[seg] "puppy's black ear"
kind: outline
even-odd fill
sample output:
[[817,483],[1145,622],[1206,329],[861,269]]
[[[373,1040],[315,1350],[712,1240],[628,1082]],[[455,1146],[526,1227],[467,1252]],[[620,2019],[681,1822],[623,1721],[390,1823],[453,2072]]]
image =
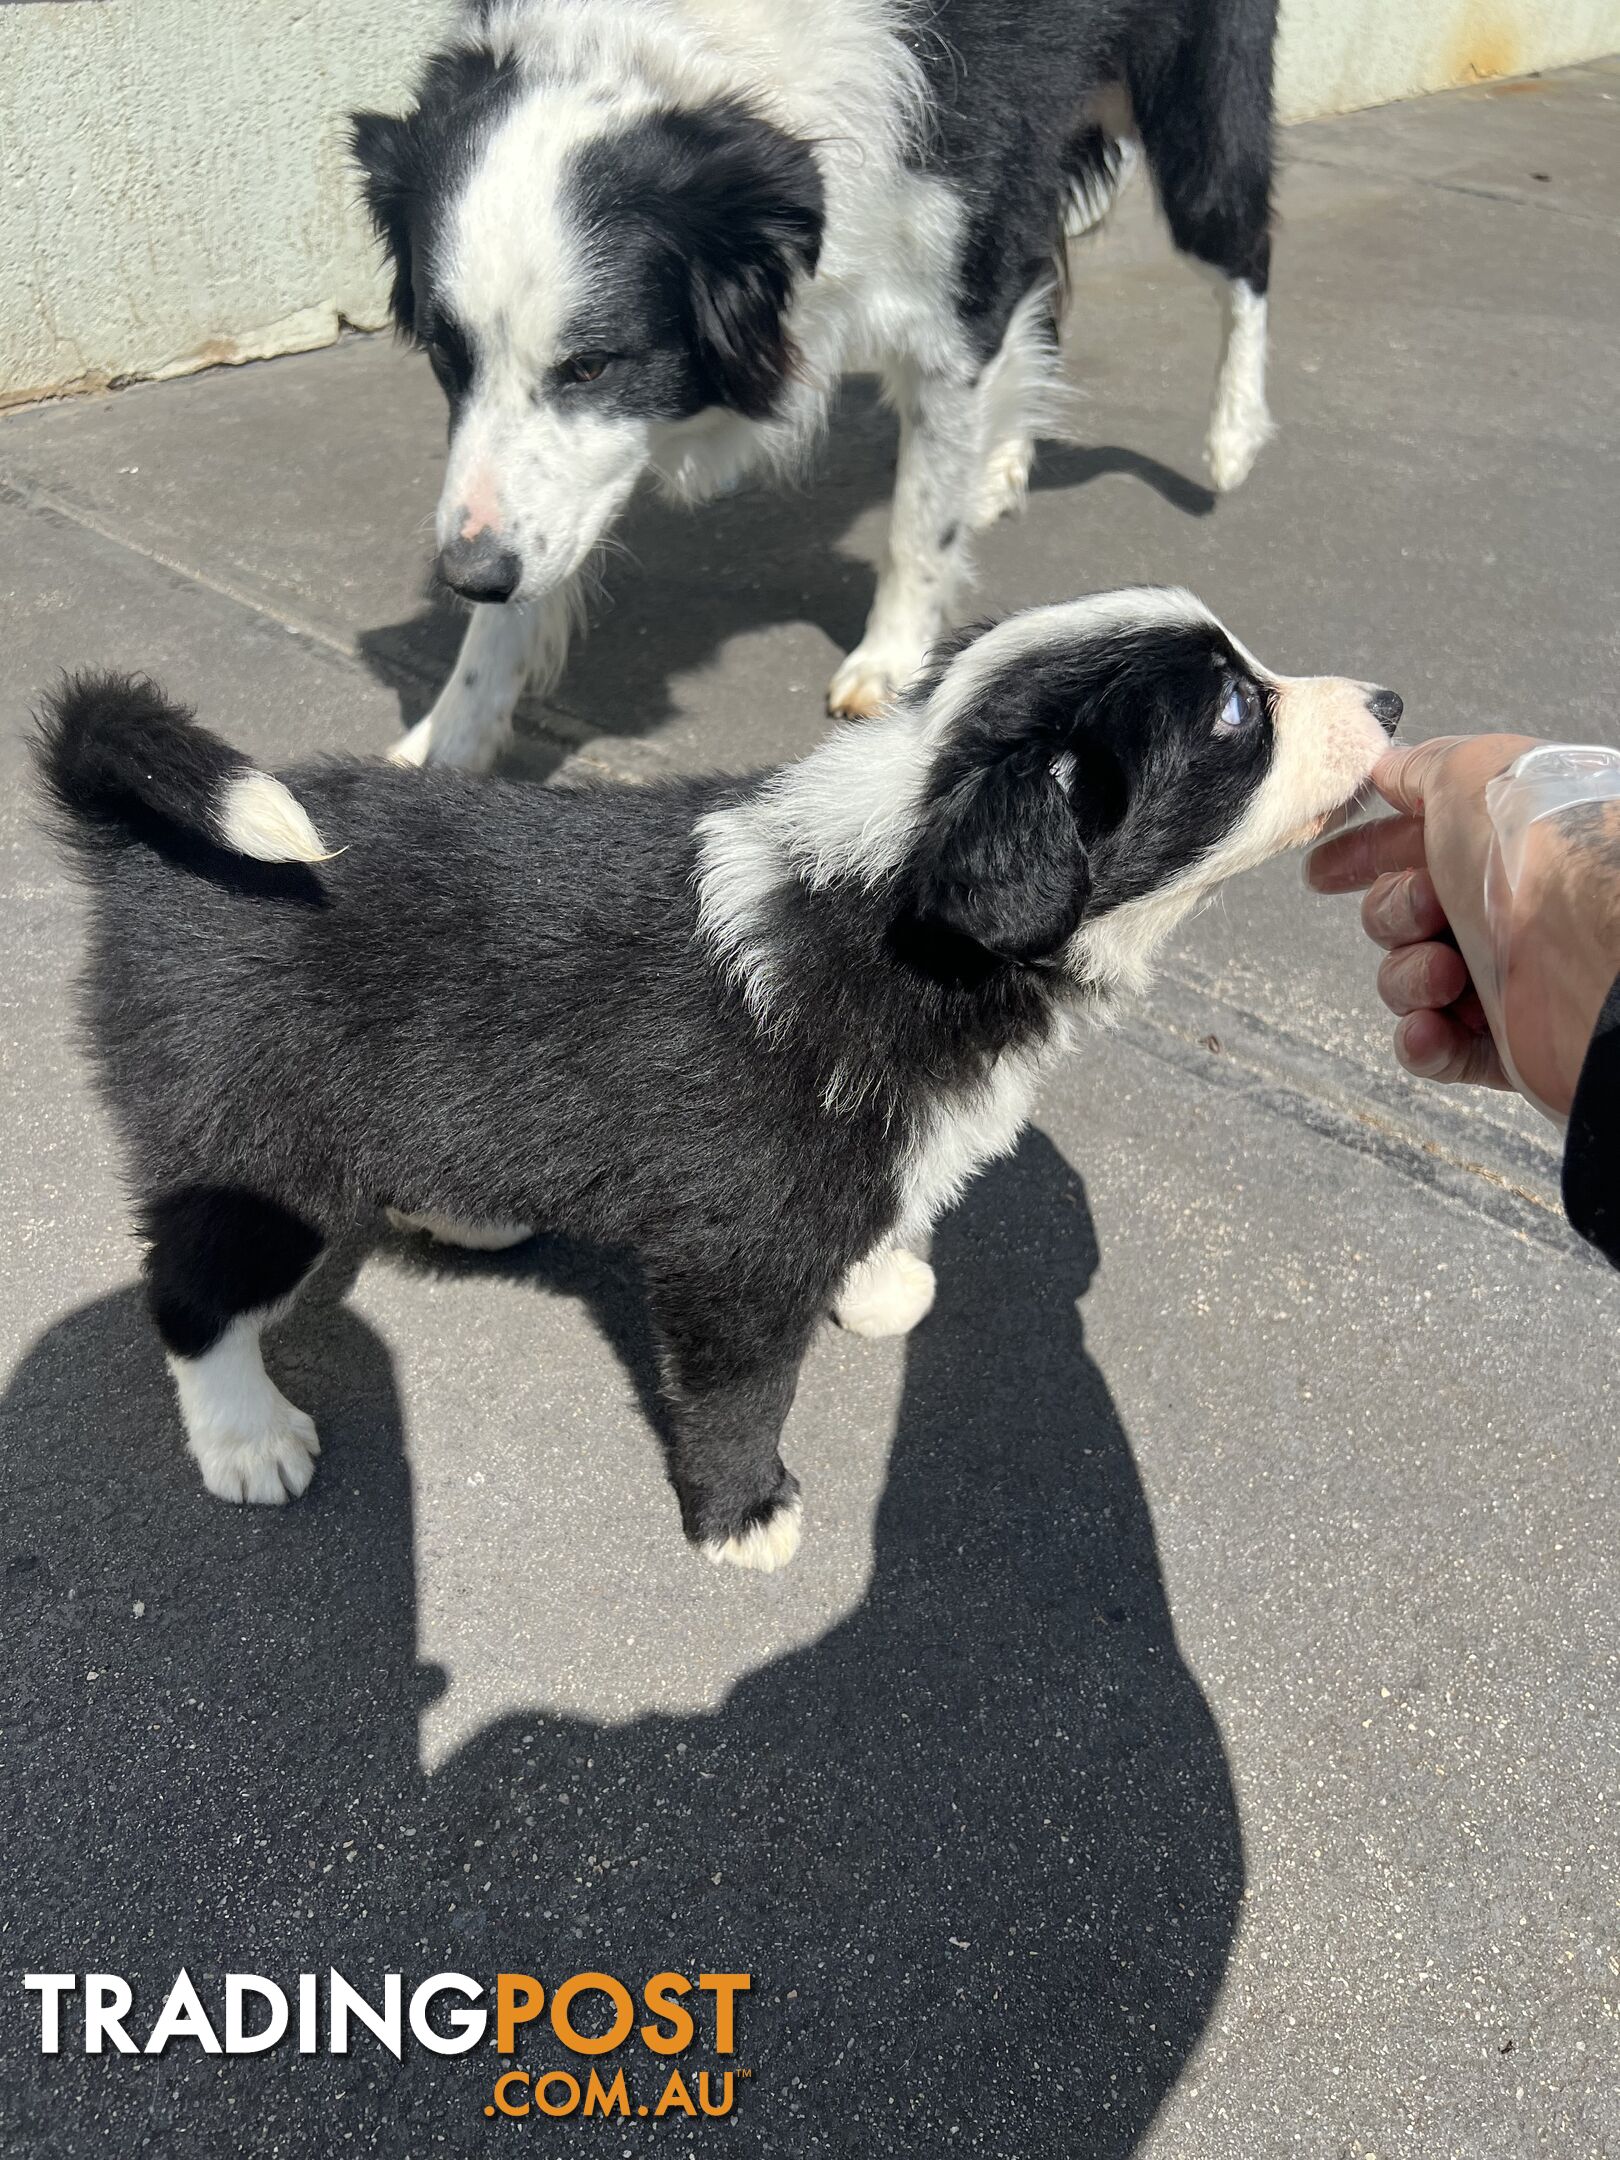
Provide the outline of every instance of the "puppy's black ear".
[[1063,945],[1080,924],[1091,889],[1090,866],[1079,823],[1049,747],[1036,743],[1019,746],[974,767],[963,760],[955,773],[944,773],[912,858],[912,906],[918,919],[964,938],[999,958],[1027,962],[1047,957]]
[[396,327],[406,335],[413,329],[415,310],[408,212],[415,181],[414,147],[411,120],[372,111],[356,111],[349,116],[348,132],[351,155],[361,174],[361,191],[374,226],[389,255],[392,272],[390,311]]
[[811,147],[738,106],[728,104],[668,117],[680,154],[674,188],[662,211],[687,270],[689,318],[694,345],[717,402],[751,419],[767,418],[798,358],[783,321],[796,278],[815,272],[824,225],[824,187]]

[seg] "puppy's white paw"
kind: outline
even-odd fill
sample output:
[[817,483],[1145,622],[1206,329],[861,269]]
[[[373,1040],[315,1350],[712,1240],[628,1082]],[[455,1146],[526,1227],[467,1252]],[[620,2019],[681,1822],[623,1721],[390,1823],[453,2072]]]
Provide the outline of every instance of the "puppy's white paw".
[[878,652],[862,647],[849,655],[832,678],[827,700],[830,715],[845,718],[876,718],[922,661],[922,652],[912,655]]
[[1004,441],[991,452],[983,472],[973,512],[973,525],[981,530],[1021,510],[1027,497],[1029,479],[1035,453],[1035,445],[1029,437],[1015,437]]
[[492,1252],[508,1249],[526,1241],[535,1234],[532,1225],[517,1223],[463,1223],[439,1214],[411,1214],[389,1207],[383,1210],[389,1222],[398,1231],[409,1234],[424,1233],[439,1241],[470,1250]]
[[211,1424],[188,1430],[188,1446],[198,1464],[206,1489],[217,1498],[239,1504],[281,1505],[304,1494],[312,1480],[321,1445],[310,1417],[272,1390],[274,1401],[265,1403],[260,1417],[231,1426]]
[[796,1491],[777,1504],[770,1515],[751,1525],[746,1531],[723,1540],[708,1540],[700,1549],[712,1564],[726,1564],[768,1574],[789,1565],[801,1542],[801,1498]]
[[935,1274],[928,1262],[905,1250],[894,1248],[876,1254],[852,1270],[833,1306],[835,1320],[846,1330],[869,1339],[905,1335],[930,1311],[935,1299]]

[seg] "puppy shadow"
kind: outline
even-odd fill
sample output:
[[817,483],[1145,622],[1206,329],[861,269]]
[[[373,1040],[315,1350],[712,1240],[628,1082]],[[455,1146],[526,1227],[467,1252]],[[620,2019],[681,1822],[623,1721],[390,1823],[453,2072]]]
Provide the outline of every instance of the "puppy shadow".
[[[834,660],[859,642],[876,581],[870,563],[846,544],[851,530],[868,510],[886,505],[892,492],[896,424],[868,380],[848,386],[814,470],[803,484],[751,482],[730,496],[691,511],[645,491],[634,499],[589,604],[590,633],[575,643],[563,682],[543,706],[530,699],[520,713],[518,739],[504,769],[541,780],[559,765],[577,740],[652,737],[681,711],[676,683],[710,665],[735,638],[792,624],[808,624],[831,648],[805,658],[817,693]],[[362,632],[358,642],[367,665],[399,698],[402,728],[427,712],[453,663],[466,625],[466,610],[430,582],[429,596],[411,618]],[[1204,518],[1217,502],[1211,490],[1152,458],[1124,448],[1043,442],[1031,478],[1031,493],[1072,492],[1109,477],[1137,481],[1187,517]]]
[[[230,1510],[204,1498],[183,1455],[160,1360],[134,1290],[102,1299],[48,1331],[17,1371],[0,1410],[6,1494],[9,1959],[20,1970],[119,1972],[136,1988],[138,2037],[182,1965],[216,2009],[225,1968],[279,1979],[335,1966],[375,1999],[385,1972],[536,1973],[747,1972],[735,2064],[751,2072],[731,2123],[682,2122],[680,2150],[933,2156],[963,2143],[1028,2160],[1127,2160],[1195,2049],[1216,1998],[1236,1929],[1244,1863],[1221,1736],[1177,1646],[1140,1479],[1078,1308],[1100,1263],[1082,1180],[1037,1134],[941,1227],[938,1308],[912,1339],[865,1597],[820,1639],[755,1669],[713,1713],[644,1715],[620,1726],[534,1709],[486,1726],[429,1779],[417,1763],[417,1719],[441,1677],[418,1662],[412,1491],[388,1352],[354,1315],[317,1299],[271,1364],[324,1426],[328,1452],[310,1495],[289,1510]],[[179,2043],[159,2057],[40,2056],[35,1999],[4,1991],[4,2096],[33,2154],[53,2155],[94,2124],[108,2147],[189,2155],[325,2150],[407,2108],[424,2141],[473,2146],[500,2062],[487,2045],[451,2058],[408,2045],[399,2063],[360,2032],[347,2055],[213,2057]],[[514,1263],[606,1310],[620,1291],[543,1248]],[[630,2047],[604,2064],[656,2099],[671,2067]],[[667,2148],[665,2126],[633,2117],[612,2123],[617,2153]],[[768,1586],[695,1572],[693,1586],[754,1607]],[[816,1480],[836,1473],[795,1449],[788,1427],[814,1538]],[[541,2036],[519,2062],[556,2068],[560,2051]],[[648,1655],[682,1657],[678,1616]],[[607,1524],[603,1573],[628,1565]],[[700,2045],[679,2062],[689,2077],[716,2062]],[[533,1693],[550,1691],[541,1642]]]

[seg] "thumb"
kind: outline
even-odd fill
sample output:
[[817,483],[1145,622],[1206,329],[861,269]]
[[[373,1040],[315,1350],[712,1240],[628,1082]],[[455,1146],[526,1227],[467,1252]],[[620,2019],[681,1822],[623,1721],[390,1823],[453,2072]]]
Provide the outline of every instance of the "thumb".
[[1380,757],[1371,774],[1372,783],[1383,797],[1397,810],[1420,816],[1423,812],[1425,793],[1438,767],[1450,751],[1469,738],[1448,734],[1415,744],[1393,747]]
[[1462,1084],[1504,1089],[1512,1088],[1490,1033],[1463,1025],[1447,1011],[1422,1010],[1405,1016],[1395,1029],[1394,1042],[1397,1061],[1416,1077],[1443,1084]]

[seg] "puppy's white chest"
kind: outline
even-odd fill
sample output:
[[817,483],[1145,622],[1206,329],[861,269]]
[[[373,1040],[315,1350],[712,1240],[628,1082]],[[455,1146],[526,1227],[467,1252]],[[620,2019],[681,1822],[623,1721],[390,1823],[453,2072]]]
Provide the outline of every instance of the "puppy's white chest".
[[954,1203],[972,1177],[989,1161],[1011,1152],[1029,1118],[1045,1071],[1066,1044],[1066,1031],[1060,1028],[1042,1045],[1005,1054],[976,1088],[939,1097],[919,1121],[902,1173],[901,1213],[892,1242],[906,1247],[925,1237],[941,1213]]

